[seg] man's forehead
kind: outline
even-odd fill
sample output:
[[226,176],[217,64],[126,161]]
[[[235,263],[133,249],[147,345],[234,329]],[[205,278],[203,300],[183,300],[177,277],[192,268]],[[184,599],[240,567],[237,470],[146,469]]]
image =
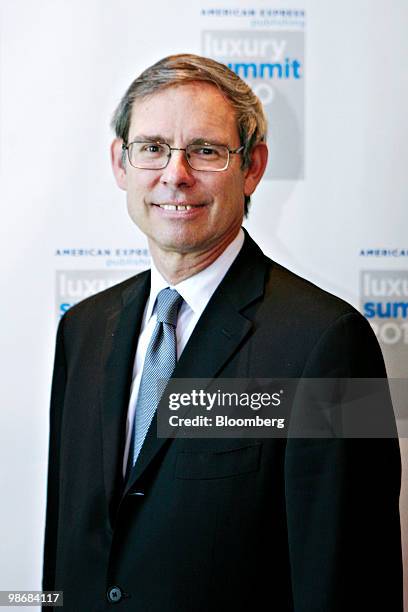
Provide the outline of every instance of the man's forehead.
[[189,81],[173,82],[161,85],[154,91],[136,98],[134,105],[146,101],[157,99],[162,97],[167,98],[173,97],[176,94],[181,94],[194,100],[201,97],[210,95],[219,100],[224,100],[227,105],[231,105],[227,97],[217,85],[209,81],[187,80]]
[[131,122],[131,132],[140,131],[146,132],[147,128],[157,133],[166,130],[170,132],[174,128],[183,128],[188,131],[196,132],[195,137],[198,138],[202,136],[202,131],[213,131],[215,136],[221,130],[229,135],[231,131],[236,129],[236,118],[234,109],[229,101],[213,83],[194,81],[193,82],[172,84],[144,97],[136,99],[132,107]]

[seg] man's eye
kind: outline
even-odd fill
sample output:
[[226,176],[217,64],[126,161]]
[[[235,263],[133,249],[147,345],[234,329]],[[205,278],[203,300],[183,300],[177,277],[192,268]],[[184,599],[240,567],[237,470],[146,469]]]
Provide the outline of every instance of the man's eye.
[[150,143],[144,145],[141,150],[145,153],[155,154],[156,153],[162,153],[164,149],[163,148],[162,146],[157,144]]
[[208,147],[203,147],[197,150],[198,153],[204,156],[208,156],[216,154],[216,150],[212,148]]
[[217,147],[205,146],[201,145],[199,146],[197,145],[196,147],[192,147],[191,152],[190,150],[191,155],[199,157],[204,157],[213,159],[218,158],[220,154],[218,149]]

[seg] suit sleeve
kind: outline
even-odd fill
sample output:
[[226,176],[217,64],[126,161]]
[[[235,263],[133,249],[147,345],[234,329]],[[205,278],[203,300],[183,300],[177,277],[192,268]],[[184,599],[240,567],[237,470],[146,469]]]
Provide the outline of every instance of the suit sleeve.
[[[295,612],[330,612],[372,610],[403,612],[401,539],[399,513],[399,499],[401,471],[398,437],[362,439],[350,438],[288,439],[285,463],[285,476],[288,535],[294,607]],[[368,323],[358,312],[341,316],[324,334],[314,348],[303,373],[305,378],[387,378],[380,347]],[[390,399],[383,406],[385,418],[394,421]]]
[[66,367],[63,338],[63,331],[65,318],[60,321],[57,336],[54,367],[51,396],[48,471],[47,498],[43,566],[43,577],[42,586],[43,590],[55,590],[56,553],[57,549],[59,505],[61,429],[66,381]]

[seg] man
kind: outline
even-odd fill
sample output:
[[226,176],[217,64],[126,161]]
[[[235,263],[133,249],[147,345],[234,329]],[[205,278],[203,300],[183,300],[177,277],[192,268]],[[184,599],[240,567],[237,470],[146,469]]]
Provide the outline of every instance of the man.
[[52,396],[47,516],[43,589],[64,591],[64,610],[86,612],[108,610],[155,612],[180,612],[266,610],[308,612],[363,610],[402,611],[399,511],[400,461],[397,439],[158,439],[156,432],[157,378],[365,378],[386,376],[380,349],[368,324],[352,307],[268,260],[241,227],[245,210],[267,164],[266,123],[260,102],[246,84],[220,63],[189,54],[165,58],[141,74],[128,89],[114,116],[116,137],[112,145],[113,170],[119,187],[126,191],[130,217],[147,236],[153,269],[80,303],[63,317],[58,332]]

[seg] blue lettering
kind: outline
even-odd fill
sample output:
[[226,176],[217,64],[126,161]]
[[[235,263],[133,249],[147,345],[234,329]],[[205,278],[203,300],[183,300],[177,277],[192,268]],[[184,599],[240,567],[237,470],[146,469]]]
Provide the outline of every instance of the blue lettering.
[[300,69],[301,65],[297,60],[293,60],[292,64],[293,68],[293,70],[294,78],[297,79],[301,78],[300,73],[299,75],[298,69]]
[[368,302],[364,304],[364,316],[367,318],[371,318],[375,317],[375,304],[372,302]]
[[263,63],[261,64],[260,65],[260,77],[264,79],[264,72],[267,70],[269,73],[269,78],[273,78],[275,69],[277,70],[278,74],[278,78],[281,79],[282,77],[282,65],[279,63],[272,64],[268,63]]
[[[393,316],[397,318],[399,317],[399,316],[403,318],[407,318],[408,310],[408,303],[406,302],[402,302],[398,303],[394,303],[393,308]],[[400,313],[398,312],[401,311]]]
[[62,316],[75,304],[65,303],[61,303],[60,306],[60,316]]
[[257,68],[256,64],[252,63],[237,63],[236,62],[234,71],[239,77],[239,74],[242,68],[244,78],[248,78],[249,74],[249,69],[253,70],[252,71],[252,77],[255,78],[257,77]]
[[390,318],[391,316],[391,303],[389,302],[385,303],[378,302],[377,305],[377,316],[380,318]]
[[364,316],[367,318],[371,318],[375,317],[382,318],[408,318],[408,302],[366,302],[364,305]]
[[243,62],[237,63],[230,62],[226,65],[238,75],[245,78],[282,79],[289,79],[291,78],[298,79],[302,78],[300,71],[302,64],[297,60],[290,60],[289,58],[285,58],[285,63],[258,63],[260,64]]

